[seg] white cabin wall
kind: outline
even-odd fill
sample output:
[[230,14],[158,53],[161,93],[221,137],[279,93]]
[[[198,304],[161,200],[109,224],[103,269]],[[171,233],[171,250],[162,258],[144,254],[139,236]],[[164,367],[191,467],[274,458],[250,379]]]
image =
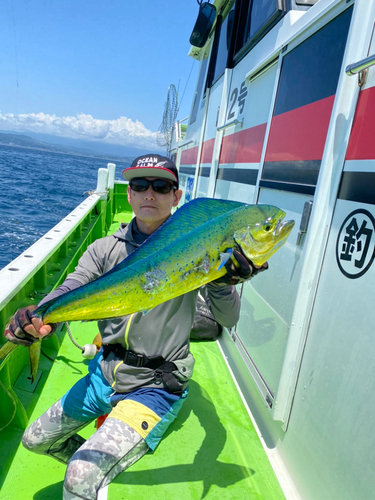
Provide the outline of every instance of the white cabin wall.
[[[252,81],[246,80],[249,64],[246,56],[234,69],[230,88],[227,96],[226,115],[226,123],[237,119],[243,125],[236,125],[223,131],[223,137],[221,145],[221,153],[219,157],[219,168],[214,196],[218,198],[240,201],[246,203],[254,203],[256,196],[256,187],[266,126],[270,112],[277,70],[277,62]],[[243,96],[241,106],[241,92]]]
[[[336,243],[341,224],[350,213],[361,206],[375,215],[375,207],[344,200],[338,200],[315,303],[288,429],[284,440],[276,445],[284,457],[306,500],[315,499],[365,500],[373,498],[373,478],[375,463],[375,442],[372,418],[375,408],[374,392],[375,348],[374,336],[375,322],[373,311],[373,293],[375,277],[375,266],[371,267],[367,273],[358,279],[349,279],[341,273],[336,261]],[[375,237],[371,244],[373,252]]]
[[[353,124],[329,237],[324,259],[288,430],[284,441],[280,446],[281,451],[288,459],[289,466],[297,471],[309,468],[319,472],[306,477],[299,472],[299,480],[306,499],[352,499],[365,500],[375,497],[373,490],[373,476],[375,468],[375,442],[372,419],[375,408],[374,388],[375,352],[374,330],[375,322],[373,302],[375,275],[374,257],[375,253],[375,144],[373,140],[375,96],[375,66],[368,69],[367,83],[362,87]],[[362,56],[375,54],[375,40],[370,47]]]
[[196,174],[202,147],[201,143],[203,135],[208,96],[205,92],[205,83],[207,76],[209,56],[213,39],[210,39],[200,53],[200,67],[196,89],[192,104],[188,127],[184,139],[179,143],[173,145],[178,151],[176,158],[176,164],[179,170],[180,186],[182,192],[181,205],[193,198]]
[[219,113],[221,101],[224,82],[224,73],[210,89],[209,104],[208,104],[206,124],[203,139],[202,153],[200,159],[197,183],[197,188],[195,193],[195,197],[208,197],[209,184],[215,140],[216,136],[218,115]]

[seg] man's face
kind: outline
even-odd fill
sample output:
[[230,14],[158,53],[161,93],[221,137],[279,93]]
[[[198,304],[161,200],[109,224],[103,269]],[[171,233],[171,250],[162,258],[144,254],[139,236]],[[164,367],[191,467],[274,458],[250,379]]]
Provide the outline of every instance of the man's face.
[[[182,190],[176,190],[172,189],[169,193],[165,194],[154,192],[151,184],[146,191],[138,192],[134,191],[128,185],[127,193],[129,202],[138,221],[141,221],[147,224],[157,224],[161,225],[170,215],[172,207],[176,207],[180,200],[182,194]],[[144,177],[148,180],[154,180],[158,177]]]

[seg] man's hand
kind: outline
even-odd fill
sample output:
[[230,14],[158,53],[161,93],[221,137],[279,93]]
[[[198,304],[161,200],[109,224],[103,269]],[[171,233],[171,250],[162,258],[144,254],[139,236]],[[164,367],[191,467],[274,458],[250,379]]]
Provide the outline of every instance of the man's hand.
[[38,307],[33,305],[25,308],[19,309],[11,319],[4,332],[6,339],[12,343],[22,345],[28,347],[30,346],[39,339],[46,338],[53,334],[56,329],[56,325],[52,324],[44,325],[41,319],[32,316],[32,312]]
[[[260,272],[265,271],[268,267],[268,261],[261,266],[254,265],[251,261],[246,258],[240,250],[233,250],[233,256],[229,259],[225,265],[227,270],[227,274],[221,277],[214,281],[214,283],[232,285],[236,285],[248,280],[255,276]],[[239,267],[236,267],[235,263],[232,257],[234,257],[235,261],[238,263]]]

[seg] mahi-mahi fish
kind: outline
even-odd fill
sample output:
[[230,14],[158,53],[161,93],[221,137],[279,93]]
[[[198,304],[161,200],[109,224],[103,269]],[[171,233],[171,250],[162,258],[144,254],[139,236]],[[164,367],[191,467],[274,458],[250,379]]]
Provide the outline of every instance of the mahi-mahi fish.
[[232,256],[233,249],[240,249],[256,266],[261,266],[284,244],[294,225],[294,221],[283,222],[286,213],[273,205],[249,205],[233,201],[198,198],[182,206],[154,233],[138,248],[114,268],[97,279],[44,304],[33,313],[43,319],[43,324],[67,321],[108,319],[143,311],[145,313],[161,303],[200,287],[226,274],[225,262]]

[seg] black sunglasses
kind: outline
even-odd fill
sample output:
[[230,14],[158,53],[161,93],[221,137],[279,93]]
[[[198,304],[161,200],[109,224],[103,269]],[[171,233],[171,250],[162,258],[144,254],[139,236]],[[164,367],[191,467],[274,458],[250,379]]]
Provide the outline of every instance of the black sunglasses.
[[151,185],[154,192],[162,194],[168,194],[172,189],[176,190],[178,188],[170,182],[162,179],[148,180],[145,178],[133,178],[129,183],[130,187],[133,191],[140,192],[146,191],[149,187]]

